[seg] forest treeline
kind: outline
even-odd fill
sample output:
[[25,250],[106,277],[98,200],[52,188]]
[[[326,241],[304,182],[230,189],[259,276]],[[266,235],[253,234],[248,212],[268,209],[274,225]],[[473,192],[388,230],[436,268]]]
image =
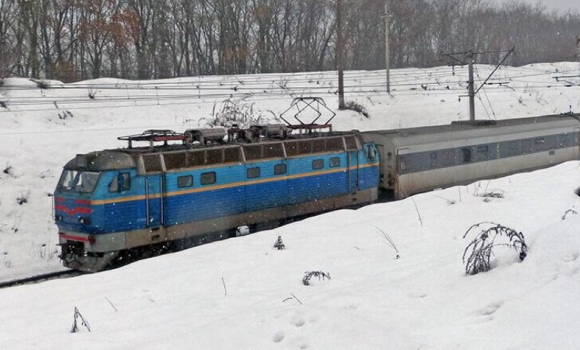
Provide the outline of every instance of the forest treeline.
[[[133,79],[163,78],[180,76],[334,70],[336,66],[336,0],[0,0],[0,78],[12,75],[72,81],[106,76]],[[515,1],[496,6],[484,0],[389,0],[390,55],[392,67],[429,66],[449,63],[441,52],[458,52],[472,49],[486,54],[476,56],[479,63],[498,63],[507,49],[516,46],[516,52],[507,62],[512,65],[569,60],[576,60],[575,50],[580,28],[580,14],[549,11],[540,5],[535,6]],[[385,0],[342,0],[345,69],[385,69]]]

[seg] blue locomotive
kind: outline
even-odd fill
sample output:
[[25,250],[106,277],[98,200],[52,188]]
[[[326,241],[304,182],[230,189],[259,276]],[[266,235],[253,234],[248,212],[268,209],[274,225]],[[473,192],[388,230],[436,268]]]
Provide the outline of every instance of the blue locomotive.
[[[237,227],[270,224],[274,226],[284,220],[335,209],[372,203],[378,199],[379,167],[378,150],[373,142],[364,142],[359,132],[335,133],[306,132],[295,136],[283,125],[266,125],[245,130],[236,128],[226,131],[222,129],[190,130],[180,134],[165,130],[154,130],[120,139],[129,141],[129,148],[101,151],[78,155],[66,164],[54,195],[54,208],[64,266],[89,272],[101,270],[129,252],[140,255],[160,244],[196,239],[216,239],[235,235]],[[147,147],[133,147],[133,142],[148,141]]]

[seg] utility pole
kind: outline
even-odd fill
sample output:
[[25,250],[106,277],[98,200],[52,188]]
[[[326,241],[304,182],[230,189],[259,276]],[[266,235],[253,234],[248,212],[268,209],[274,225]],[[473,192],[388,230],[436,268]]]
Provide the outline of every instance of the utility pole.
[[386,0],[385,5],[385,46],[386,80],[386,89],[388,94],[390,95],[391,91],[390,86],[390,60],[389,37],[390,36],[389,29],[389,20],[388,3]]
[[345,110],[344,89],[344,45],[342,31],[343,30],[342,25],[342,0],[336,0],[337,32],[337,54],[338,86],[339,103],[338,110]]
[[[578,58],[580,64],[580,33],[577,38],[576,47],[577,54],[577,58]],[[580,71],[579,73],[579,79],[580,77]]]
[[470,50],[466,56],[468,60],[469,80],[468,85],[469,83],[469,103],[470,121],[475,121],[475,93],[474,70],[473,66],[474,60],[474,53]]

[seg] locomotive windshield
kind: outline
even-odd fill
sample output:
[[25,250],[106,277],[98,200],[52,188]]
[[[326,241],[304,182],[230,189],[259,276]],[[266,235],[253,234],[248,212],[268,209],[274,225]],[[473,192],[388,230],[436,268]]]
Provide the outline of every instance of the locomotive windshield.
[[75,170],[64,170],[58,185],[58,189],[65,191],[73,191],[81,193],[92,193],[95,188],[99,178],[100,173],[85,171],[83,172]]

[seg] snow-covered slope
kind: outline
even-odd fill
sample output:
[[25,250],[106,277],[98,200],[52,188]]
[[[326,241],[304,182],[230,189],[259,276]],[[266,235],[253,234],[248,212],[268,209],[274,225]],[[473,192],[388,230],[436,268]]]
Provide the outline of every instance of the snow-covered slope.
[[[54,189],[63,165],[78,153],[123,146],[116,137],[154,128],[173,129],[180,132],[188,128],[205,127],[213,115],[221,110],[228,98],[245,111],[265,121],[287,109],[293,97],[314,95],[324,97],[329,107],[336,111],[336,72],[331,72],[181,78],[155,81],[130,81],[114,79],[101,79],[70,84],[53,81],[43,83],[40,88],[28,79],[8,78],[0,89],[0,199],[0,281],[57,269],[61,266],[57,256],[57,231],[52,219],[52,199],[49,195]],[[393,96],[384,94],[384,71],[355,71],[345,73],[346,100],[356,102],[368,109],[370,120],[352,111],[343,111],[332,121],[336,130],[358,129],[363,130],[442,124],[455,120],[468,118],[467,99],[457,97],[466,93],[467,68],[436,67],[429,69],[401,69],[392,72]],[[477,106],[478,118],[507,118],[567,112],[571,110],[580,111],[580,90],[578,86],[566,87],[572,83],[578,83],[578,79],[554,80],[554,76],[568,76],[578,71],[578,63],[535,64],[521,68],[502,67],[490,81],[495,83],[482,90]],[[478,81],[482,82],[493,67],[477,66]]]
[[[206,245],[185,251],[143,261],[115,270],[92,275],[0,290],[0,349],[56,349],[64,346],[81,349],[373,349],[415,350],[420,349],[528,349],[576,349],[580,343],[580,305],[577,300],[580,283],[580,216],[571,212],[562,220],[565,211],[580,207],[580,199],[574,192],[580,181],[580,162],[570,162],[550,169],[423,194],[402,201],[368,206],[358,210],[341,210],[261,233]],[[469,239],[461,238],[470,226],[481,221],[494,221],[523,232],[529,246],[528,257],[521,263],[513,250],[496,249],[491,272],[466,277],[461,258]],[[319,270],[330,274],[331,280],[314,280],[311,286],[301,284],[304,271]],[[79,323],[80,333],[70,333],[75,306],[91,325],[90,333]],[[492,189],[504,192],[504,198],[487,201],[479,195]],[[399,250],[400,259],[386,242],[379,229],[387,233]],[[271,248],[279,234],[287,248],[281,251]]]

